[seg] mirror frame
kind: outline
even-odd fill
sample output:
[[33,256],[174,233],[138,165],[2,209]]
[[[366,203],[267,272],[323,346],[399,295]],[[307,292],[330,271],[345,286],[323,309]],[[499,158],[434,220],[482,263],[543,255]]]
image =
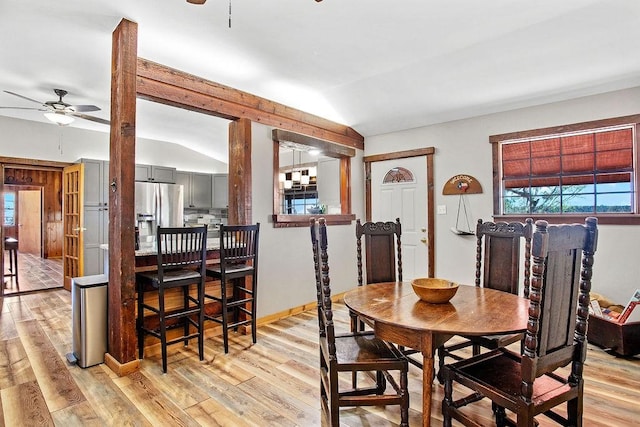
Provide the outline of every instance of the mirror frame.
[[[309,219],[316,216],[323,216],[329,225],[351,224],[355,219],[355,214],[351,214],[351,159],[356,153],[356,149],[305,135],[279,129],[272,129],[273,149],[273,213],[272,220],[275,228],[292,227],[303,227],[309,225]],[[279,213],[280,202],[279,175],[280,164],[279,157],[280,141],[286,141],[313,147],[321,150],[324,156],[340,159],[340,194],[341,214],[299,215],[283,214]]]

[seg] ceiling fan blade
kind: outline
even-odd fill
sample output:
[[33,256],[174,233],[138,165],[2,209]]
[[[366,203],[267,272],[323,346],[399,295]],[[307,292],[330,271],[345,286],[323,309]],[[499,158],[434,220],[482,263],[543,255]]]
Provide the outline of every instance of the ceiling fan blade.
[[27,107],[6,107],[0,106],[0,109],[7,109],[26,110],[43,111],[48,111],[48,110],[43,108]]
[[16,93],[10,91],[4,90],[4,92],[21,98],[27,100],[44,106],[48,108],[49,107],[45,104],[41,102]]
[[107,125],[110,125],[110,121],[108,120],[80,113],[70,112],[69,115],[91,121]]
[[102,110],[98,107],[94,105],[72,105],[66,108],[72,112],[78,112],[76,113],[87,112],[99,111]]

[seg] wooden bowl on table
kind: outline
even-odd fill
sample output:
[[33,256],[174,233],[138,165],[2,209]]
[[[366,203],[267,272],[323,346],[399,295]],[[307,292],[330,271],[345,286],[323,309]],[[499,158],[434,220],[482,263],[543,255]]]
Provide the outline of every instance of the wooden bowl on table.
[[439,304],[449,302],[457,292],[458,288],[458,284],[446,279],[430,278],[417,278],[411,282],[414,291],[422,301]]

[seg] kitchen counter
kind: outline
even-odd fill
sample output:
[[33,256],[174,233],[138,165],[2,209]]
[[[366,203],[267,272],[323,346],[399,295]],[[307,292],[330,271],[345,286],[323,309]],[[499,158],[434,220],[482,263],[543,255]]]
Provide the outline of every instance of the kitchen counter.
[[[141,243],[140,249],[135,251],[135,272],[150,271],[157,269],[157,249],[155,243],[151,244],[147,243]],[[207,265],[215,264],[219,264],[220,252],[219,250],[220,242],[219,238],[207,238],[206,249],[207,247]],[[108,275],[108,256],[105,256],[104,274]],[[105,251],[109,250],[108,244],[103,244],[99,247]]]
[[[140,249],[135,251],[135,257],[142,256],[157,255],[157,249],[155,243],[140,243]],[[220,246],[220,240],[216,236],[211,238],[207,238],[206,246],[207,250],[218,250]],[[100,248],[106,251],[109,249],[108,244],[101,244]]]

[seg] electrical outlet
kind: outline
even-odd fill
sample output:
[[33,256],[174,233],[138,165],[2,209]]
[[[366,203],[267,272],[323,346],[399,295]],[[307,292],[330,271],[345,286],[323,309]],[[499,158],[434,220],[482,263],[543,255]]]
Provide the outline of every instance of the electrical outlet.
[[437,208],[437,214],[441,215],[445,215],[447,212],[446,205],[438,205]]

